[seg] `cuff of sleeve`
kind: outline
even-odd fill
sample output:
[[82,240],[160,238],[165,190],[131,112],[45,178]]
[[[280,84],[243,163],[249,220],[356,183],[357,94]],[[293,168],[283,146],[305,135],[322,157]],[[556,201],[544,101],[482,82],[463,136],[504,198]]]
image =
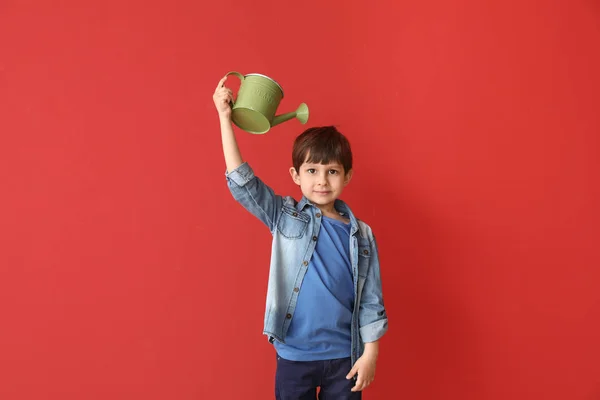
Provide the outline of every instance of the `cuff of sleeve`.
[[377,341],[387,332],[388,328],[388,319],[386,318],[374,322],[370,324],[360,327],[360,334],[362,339],[365,343]]
[[253,170],[247,162],[245,162],[233,170],[225,173],[226,178],[241,187],[248,183],[252,179],[254,178],[254,174]]

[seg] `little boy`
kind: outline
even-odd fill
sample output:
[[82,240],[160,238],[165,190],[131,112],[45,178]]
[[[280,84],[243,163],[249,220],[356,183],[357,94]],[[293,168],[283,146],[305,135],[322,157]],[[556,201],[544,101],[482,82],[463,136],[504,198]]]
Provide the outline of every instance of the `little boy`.
[[217,85],[213,99],[219,115],[226,169],[226,181],[234,199],[266,225],[273,236],[263,333],[274,346],[277,356],[275,395],[278,400],[316,399],[318,386],[320,399],[360,399],[362,390],[373,381],[379,349],[378,341],[388,330],[388,322],[383,300],[376,240],[369,226],[356,218],[348,206],[339,197],[352,176],[352,153],[348,140],[334,127],[309,128],[295,139],[292,155],[293,165],[289,170],[293,180],[301,189],[302,199],[298,202],[291,197],[280,196],[256,176],[248,163],[244,162],[238,148],[231,120],[232,91],[224,86],[225,77]]

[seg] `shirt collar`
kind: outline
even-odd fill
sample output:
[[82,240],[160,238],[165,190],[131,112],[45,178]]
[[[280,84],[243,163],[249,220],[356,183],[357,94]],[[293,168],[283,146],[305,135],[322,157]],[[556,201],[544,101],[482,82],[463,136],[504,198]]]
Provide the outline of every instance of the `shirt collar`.
[[[351,235],[358,231],[358,222],[356,218],[348,205],[343,201],[339,199],[336,199],[334,205],[335,209],[339,212],[344,216],[350,219],[351,229]],[[298,210],[303,211],[306,206],[313,206],[317,208],[311,201],[304,196],[302,198],[298,204]]]

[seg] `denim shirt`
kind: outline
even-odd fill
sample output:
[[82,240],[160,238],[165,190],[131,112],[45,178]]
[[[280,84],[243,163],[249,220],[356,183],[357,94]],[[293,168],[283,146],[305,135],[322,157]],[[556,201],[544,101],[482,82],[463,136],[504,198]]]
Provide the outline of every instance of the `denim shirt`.
[[[275,339],[285,344],[285,336],[293,317],[301,284],[314,251],[321,224],[321,211],[305,197],[299,203],[291,197],[278,195],[255,174],[249,164],[245,162],[232,171],[226,172],[227,185],[234,199],[266,225],[273,236],[263,332],[272,344]],[[345,202],[338,199],[334,202],[335,209],[350,219],[350,257],[353,274],[355,300],[351,326],[351,357],[353,365],[364,352],[364,343],[376,341],[384,335],[388,328],[388,321],[383,299],[378,254],[376,241],[371,229],[367,224],[356,218]]]

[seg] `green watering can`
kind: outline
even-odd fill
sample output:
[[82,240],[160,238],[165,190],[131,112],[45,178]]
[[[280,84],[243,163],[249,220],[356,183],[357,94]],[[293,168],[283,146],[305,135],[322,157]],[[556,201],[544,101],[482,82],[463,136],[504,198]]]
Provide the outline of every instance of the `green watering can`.
[[238,77],[241,81],[241,85],[238,91],[237,97],[232,106],[232,120],[236,126],[245,131],[255,134],[264,134],[274,126],[296,117],[303,125],[308,121],[309,113],[308,106],[303,102],[295,111],[275,116],[276,111],[284,95],[283,90],[277,82],[267,76],[255,73],[244,75],[238,72],[230,71],[227,76],[232,74]]

